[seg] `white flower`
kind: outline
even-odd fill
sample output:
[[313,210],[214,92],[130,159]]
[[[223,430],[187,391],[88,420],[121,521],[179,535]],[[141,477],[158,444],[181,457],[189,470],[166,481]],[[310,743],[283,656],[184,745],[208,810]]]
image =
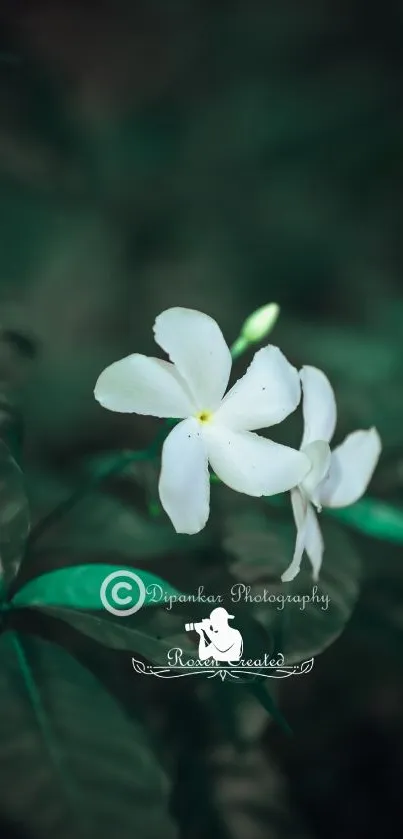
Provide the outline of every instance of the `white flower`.
[[311,470],[298,486],[291,490],[292,507],[297,530],[297,537],[292,563],[282,576],[283,582],[292,580],[298,574],[304,550],[312,563],[314,580],[318,579],[324,548],[323,539],[313,505],[320,511],[323,506],[336,508],[350,506],[364,494],[375,468],[381,451],[381,442],[377,429],[359,430],[348,435],[342,444],[330,451],[329,443],[333,436],[336,424],[337,413],[334,393],[329,381],[323,372],[311,366],[304,366],[300,373],[303,392],[304,431],[301,447],[311,461]]
[[191,534],[199,532],[205,525],[209,515],[210,488],[208,462],[220,479],[232,489],[252,496],[273,495],[289,489],[301,481],[309,469],[309,460],[303,453],[256,435],[252,431],[277,424],[296,408],[300,400],[300,382],[297,369],[293,368],[278,348],[270,345],[256,353],[246,373],[223,398],[229,379],[232,362],[230,351],[216,322],[210,317],[197,311],[183,308],[171,308],[158,316],[154,326],[155,340],[169,356],[172,363],[138,354],[134,354],[114,363],[101,373],[95,387],[95,398],[108,410],[182,419],[168,435],[163,445],[159,492],[162,506],[170,518],[177,532]]

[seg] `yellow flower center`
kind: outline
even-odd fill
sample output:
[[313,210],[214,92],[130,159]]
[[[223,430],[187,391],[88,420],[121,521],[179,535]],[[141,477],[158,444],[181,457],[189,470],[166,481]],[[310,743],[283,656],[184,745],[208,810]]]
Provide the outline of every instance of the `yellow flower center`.
[[200,422],[204,423],[209,422],[213,414],[209,411],[202,411],[197,414],[197,418]]

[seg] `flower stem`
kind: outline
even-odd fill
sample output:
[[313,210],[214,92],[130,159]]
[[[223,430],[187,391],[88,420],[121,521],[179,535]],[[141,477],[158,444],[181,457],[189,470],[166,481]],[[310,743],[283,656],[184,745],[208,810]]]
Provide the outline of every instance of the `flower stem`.
[[234,360],[241,356],[249,346],[249,342],[241,334],[231,347],[230,352],[231,350],[231,355]]

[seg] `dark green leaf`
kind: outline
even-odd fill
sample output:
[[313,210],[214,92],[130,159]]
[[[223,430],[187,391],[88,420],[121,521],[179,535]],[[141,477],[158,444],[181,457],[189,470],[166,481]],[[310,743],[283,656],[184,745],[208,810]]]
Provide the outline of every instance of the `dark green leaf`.
[[269,692],[266,685],[256,680],[256,681],[251,684],[246,686],[246,688],[255,698],[282,729],[285,733],[290,734],[293,732],[287,722],[281,713]]
[[[180,595],[179,591],[160,577],[140,569],[102,564],[72,566],[47,573],[31,580],[14,595],[9,605],[13,608],[36,608],[49,615],[63,620],[84,634],[109,647],[117,649],[126,649],[139,654],[152,662],[166,663],[168,650],[177,645],[194,653],[188,642],[188,636],[183,632],[184,620],[156,607],[151,621],[144,618],[145,607],[155,605],[151,588],[147,590],[147,586],[160,586],[168,596],[176,597]],[[126,588],[120,596],[131,598],[129,606],[123,605],[121,615],[111,614],[102,604],[100,592],[103,583],[110,574],[118,575],[106,588],[104,596],[115,609],[120,605],[111,597],[114,583],[125,582],[132,587],[130,594]],[[124,609],[137,604],[140,592],[137,582],[129,575],[134,574],[140,578],[146,589],[145,602],[136,613],[125,615]]]
[[[103,486],[90,488],[87,495],[79,499],[76,504],[57,520],[41,536],[41,546],[63,549],[93,556],[101,551],[118,553],[128,561],[150,558],[170,552],[175,554],[199,547],[206,542],[206,532],[196,536],[178,535],[164,513],[155,519],[139,508],[138,494],[143,492],[142,475],[136,473],[136,479],[127,476],[121,488],[121,497],[114,496],[110,490]],[[40,519],[51,510],[69,499],[77,490],[80,480],[80,475],[71,484],[33,473],[28,473],[28,484],[32,503]],[[131,468],[134,473],[136,464]]]
[[171,615],[153,615],[152,621],[144,625],[137,614],[129,618],[117,618],[105,612],[91,613],[74,609],[55,607],[42,607],[41,612],[64,621],[85,635],[110,648],[130,651],[140,655],[149,661],[156,664],[166,664],[168,650],[179,645],[189,655],[195,655],[195,648],[189,639],[183,639],[183,621]]
[[42,839],[69,839],[73,835],[85,839],[109,839],[112,835],[124,839],[155,839],[156,835],[173,838],[176,834],[167,812],[167,794],[165,780],[150,747],[144,727],[129,718],[99,682],[64,650],[44,641],[7,632],[0,640],[2,667],[0,674],[0,761],[2,772],[0,791],[0,809],[5,816],[22,824],[30,834]]

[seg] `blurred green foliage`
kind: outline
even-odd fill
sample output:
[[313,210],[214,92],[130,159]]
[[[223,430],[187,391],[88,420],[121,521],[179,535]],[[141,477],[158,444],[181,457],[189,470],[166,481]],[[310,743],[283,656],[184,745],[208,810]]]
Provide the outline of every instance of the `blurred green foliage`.
[[[400,787],[403,774],[402,691],[403,332],[402,250],[400,224],[402,197],[402,3],[312,0],[210,2],[206,0],[76,2],[31,0],[1,10],[0,56],[0,431],[8,448],[0,447],[0,546],[3,593],[20,598],[38,580],[66,573],[74,583],[81,567],[132,567],[162,578],[179,591],[220,591],[238,580],[277,591],[279,576],[288,563],[294,535],[289,506],[253,503],[218,485],[212,485],[212,517],[199,537],[177,537],[157,502],[158,456],[93,481],[122,451],[143,449],[155,439],[159,423],[145,418],[114,415],[102,410],[91,395],[97,375],[108,363],[133,351],[155,353],[151,327],[157,313],[173,304],[198,308],[217,318],[230,345],[249,312],[274,299],[283,309],[271,338],[297,366],[311,363],[326,370],[339,400],[336,443],[352,430],[377,425],[385,448],[367,498],[334,520],[322,518],[327,543],[320,588],[331,597],[329,612],[288,608],[280,616],[258,604],[236,615],[254,645],[282,642],[290,661],[320,653],[308,678],[287,680],[273,696],[295,732],[291,739],[274,727],[254,696],[222,684],[147,685],[131,671],[131,650],[155,660],[172,638],[184,645],[183,623],[198,617],[198,610],[152,608],[133,616],[125,626],[99,610],[58,607],[3,609],[1,647],[0,813],[5,833],[20,825],[28,837],[128,835],[231,839],[274,837],[375,837],[385,831],[385,813],[401,826]],[[299,445],[302,419],[296,413],[275,434]],[[311,589],[307,562],[288,592]],[[61,503],[65,512],[41,531],[37,524]],[[235,361],[234,378],[244,370],[252,352]]]

